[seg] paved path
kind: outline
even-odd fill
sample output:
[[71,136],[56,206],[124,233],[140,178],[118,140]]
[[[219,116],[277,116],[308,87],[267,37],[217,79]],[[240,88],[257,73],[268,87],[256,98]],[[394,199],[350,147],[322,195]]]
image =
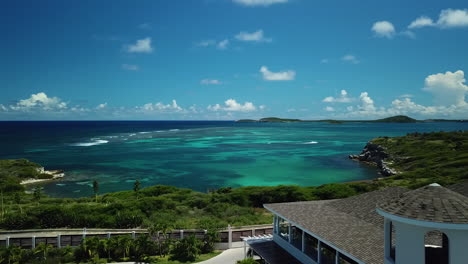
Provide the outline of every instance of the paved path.
[[[226,250],[217,256],[205,261],[196,263],[197,264],[236,264],[237,260],[242,260],[244,257],[244,251],[243,247],[241,248],[235,248]],[[113,264],[137,264],[134,262],[119,262],[117,263],[110,263]]]
[[222,253],[217,256],[206,261],[200,262],[196,264],[235,264],[238,260],[242,260],[244,257],[244,248],[242,247],[240,248],[234,248],[223,251]]

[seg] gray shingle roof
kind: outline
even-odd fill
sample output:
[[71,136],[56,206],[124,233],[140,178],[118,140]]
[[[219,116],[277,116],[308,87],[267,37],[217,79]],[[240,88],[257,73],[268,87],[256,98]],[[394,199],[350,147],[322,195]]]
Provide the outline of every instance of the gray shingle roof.
[[461,224],[468,224],[468,197],[438,185],[436,186],[429,185],[403,194],[399,197],[383,203],[379,205],[379,208],[384,211],[391,214],[407,218],[418,220],[442,223]]
[[345,199],[288,203],[266,204],[265,207],[299,225],[334,246],[369,264],[381,264],[384,260],[384,248],[383,217],[377,214],[375,210],[376,205],[390,199],[396,198],[409,190],[397,187],[392,187],[381,190],[367,193]]

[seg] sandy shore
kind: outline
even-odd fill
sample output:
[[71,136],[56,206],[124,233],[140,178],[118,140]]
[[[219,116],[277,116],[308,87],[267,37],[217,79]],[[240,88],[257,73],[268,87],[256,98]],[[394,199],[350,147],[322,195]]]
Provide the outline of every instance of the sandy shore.
[[48,179],[34,179],[34,178],[23,180],[20,184],[24,185],[28,184],[32,184],[42,182],[50,181],[60,179],[64,177],[65,175],[66,174],[62,171],[58,170],[54,170],[48,171],[42,168],[38,171],[40,171],[40,173],[52,175],[52,178]]

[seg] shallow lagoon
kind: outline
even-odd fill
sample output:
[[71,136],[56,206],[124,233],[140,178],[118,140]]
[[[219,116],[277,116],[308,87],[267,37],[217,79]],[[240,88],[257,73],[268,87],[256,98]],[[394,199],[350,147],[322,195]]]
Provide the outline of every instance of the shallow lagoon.
[[204,192],[210,189],[226,186],[234,187],[256,185],[269,186],[283,184],[294,184],[309,186],[327,183],[371,179],[378,176],[375,169],[347,159],[348,154],[359,153],[367,141],[378,136],[397,136],[412,132],[426,132],[444,130],[468,130],[468,123],[375,124],[371,123],[351,123],[339,124],[317,123],[249,123],[194,121],[136,121],[120,122],[101,121],[97,122],[0,122],[0,158],[26,158],[39,163],[50,169],[62,169],[66,171],[65,180],[45,184],[45,192],[54,197],[71,197],[88,196],[92,194],[92,180],[99,180],[101,193],[122,190],[132,190],[135,179],[139,179],[143,186],[162,184],[189,188]]

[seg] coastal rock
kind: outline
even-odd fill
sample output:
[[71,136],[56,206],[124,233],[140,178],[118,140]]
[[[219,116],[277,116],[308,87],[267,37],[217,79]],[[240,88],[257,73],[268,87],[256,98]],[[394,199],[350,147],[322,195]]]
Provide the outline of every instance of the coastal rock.
[[377,144],[371,143],[373,142],[368,142],[361,153],[358,155],[349,155],[349,158],[355,160],[362,162],[365,162],[370,164],[375,165],[379,168],[380,172],[383,176],[389,176],[394,175],[399,173],[397,171],[389,167],[390,162],[384,160],[390,157],[385,151],[383,147]]

